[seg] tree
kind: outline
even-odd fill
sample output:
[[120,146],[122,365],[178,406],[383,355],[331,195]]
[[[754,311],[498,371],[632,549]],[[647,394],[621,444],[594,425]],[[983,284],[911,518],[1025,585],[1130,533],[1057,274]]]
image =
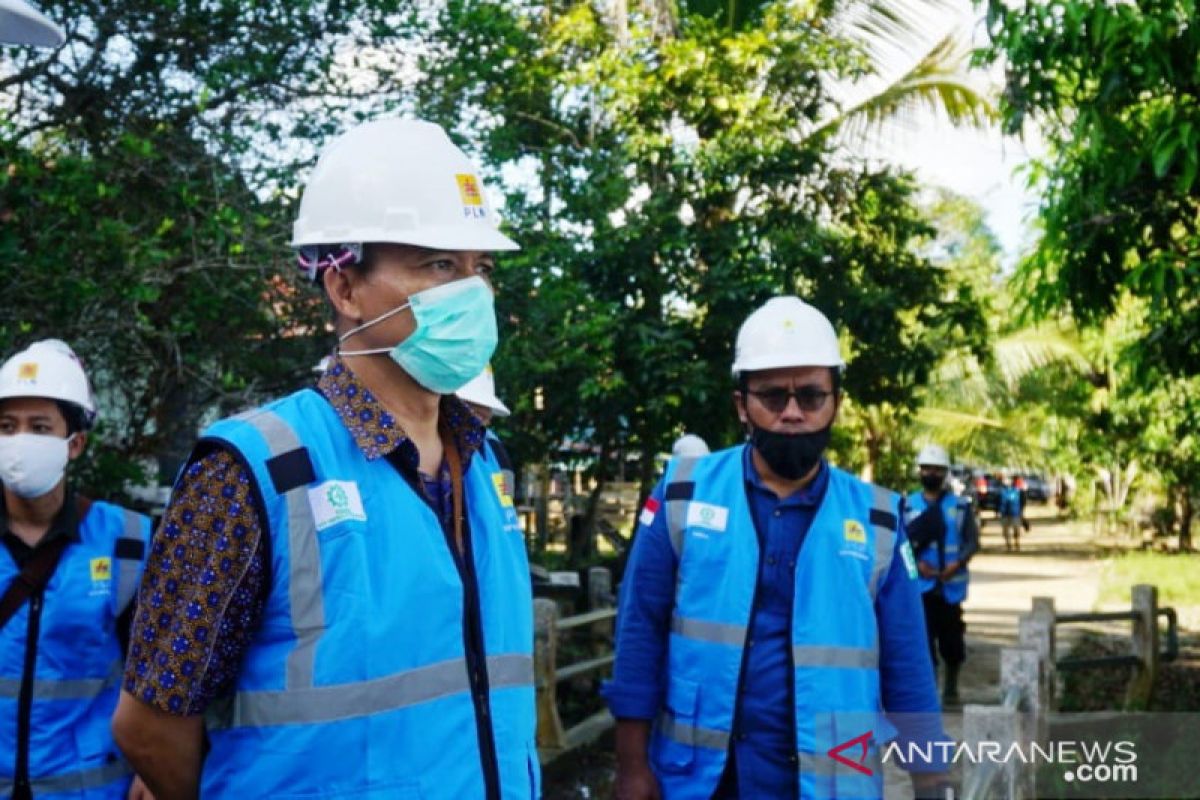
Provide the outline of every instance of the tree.
[[986,59],[1004,59],[1008,78],[1001,106],[1008,131],[1019,132],[1027,120],[1039,125],[1051,149],[1032,177],[1046,188],[1039,216],[1044,233],[1034,254],[1021,266],[1022,288],[1035,315],[1069,313],[1085,324],[1096,324],[1117,310],[1127,295],[1154,301],[1146,306],[1147,337],[1135,346],[1138,361],[1182,376],[1195,375],[1200,361],[1200,272],[1195,267],[1200,249],[1200,185],[1196,181],[1200,160],[1200,37],[1193,0],[1146,0],[1137,3],[1043,0],[1017,4],[988,0],[988,25],[993,44],[983,52]]
[[169,480],[193,443],[202,416],[240,408],[306,380],[320,350],[325,315],[316,295],[305,292],[288,260],[287,244],[298,165],[312,158],[312,141],[343,125],[350,112],[395,75],[394,67],[379,59],[368,69],[360,60],[372,45],[384,46],[387,3],[306,0],[250,3],[197,0],[167,2],[64,0],[46,9],[66,29],[67,42],[55,52],[6,50],[0,86],[8,112],[0,132],[0,149],[8,169],[0,175],[0,253],[13,267],[0,320],[0,349],[7,353],[35,338],[54,336],[70,341],[85,359],[100,394],[106,423],[92,456],[104,469],[90,474],[95,489],[107,494],[138,474],[144,461],[157,462],[158,479]]
[[[807,8],[784,2],[765,4],[753,24],[734,29],[683,6],[672,23],[634,6],[621,26],[586,3],[447,2],[423,60],[418,109],[442,121],[472,120],[457,130],[512,180],[505,210],[525,248],[501,264],[502,345],[496,361],[500,384],[518,399],[511,425],[518,442],[584,440],[606,457],[635,452],[642,485],[654,478],[655,458],[684,427],[723,447],[741,437],[730,407],[732,343],[744,316],[774,293],[796,292],[810,299],[841,326],[853,355],[846,386],[858,401],[907,407],[943,349],[958,344],[972,317],[956,294],[946,294],[946,275],[912,250],[916,237],[926,232],[911,178],[837,157],[831,133],[812,134],[819,122],[837,113],[825,76],[859,74],[863,55],[855,45],[820,28]],[[601,457],[596,468],[602,481],[617,465]],[[540,461],[542,453],[517,447],[519,458]]]

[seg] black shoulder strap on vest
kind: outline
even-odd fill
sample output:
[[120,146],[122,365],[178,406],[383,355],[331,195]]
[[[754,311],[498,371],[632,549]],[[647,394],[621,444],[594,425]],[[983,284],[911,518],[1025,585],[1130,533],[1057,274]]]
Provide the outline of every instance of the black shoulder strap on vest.
[[44,547],[36,549],[22,570],[12,581],[0,600],[0,628],[4,627],[11,618],[34,593],[44,588],[52,576],[69,541],[69,537],[64,535]]
[[[4,627],[11,618],[32,595],[46,586],[53,575],[61,558],[62,553],[70,542],[70,536],[63,535],[44,547],[35,550],[21,571],[13,580],[0,598],[0,630]],[[92,505],[92,500],[80,494],[76,494],[75,499],[78,523],[81,524]]]

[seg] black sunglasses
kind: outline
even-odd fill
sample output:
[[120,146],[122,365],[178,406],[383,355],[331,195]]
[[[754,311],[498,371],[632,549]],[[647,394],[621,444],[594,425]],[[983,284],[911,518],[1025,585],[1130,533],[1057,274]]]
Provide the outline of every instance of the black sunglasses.
[[787,406],[790,399],[794,398],[801,411],[812,413],[821,410],[833,392],[806,386],[793,391],[780,387],[759,391],[747,389],[747,393],[755,397],[762,406],[771,413],[778,414],[783,412]]

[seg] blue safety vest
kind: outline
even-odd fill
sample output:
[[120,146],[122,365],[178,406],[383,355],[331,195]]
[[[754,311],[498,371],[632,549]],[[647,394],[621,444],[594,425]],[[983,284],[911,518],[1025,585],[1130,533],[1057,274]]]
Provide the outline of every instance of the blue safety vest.
[[[877,744],[890,738],[880,717],[879,636],[874,604],[879,585],[891,565],[896,542],[898,496],[831,467],[828,487],[798,556],[791,630],[799,792],[801,798],[877,798],[883,791]],[[758,581],[760,549],[745,489],[742,446],[698,458],[675,459],[667,466],[664,504],[671,543],[678,557],[675,604],[668,647],[665,706],[654,726],[650,750],[652,765],[667,800],[707,799],[713,794],[725,765],[735,718],[744,652]],[[862,736],[863,748],[852,744],[843,755],[848,761],[864,761],[865,774],[828,755],[831,748]]]
[[998,512],[999,516],[1017,518],[1021,516],[1021,493],[1019,489],[1011,486],[1001,488],[1000,495]]
[[[962,535],[967,515],[973,512],[967,502],[951,492],[945,492],[941,499],[941,509],[945,523],[945,541],[940,556],[937,543],[932,544],[916,555],[918,559],[940,570],[948,563],[959,560],[964,544]],[[941,582],[936,578],[918,578],[921,593],[932,591],[941,583],[943,598],[951,604],[962,603],[967,597],[969,578],[967,567],[963,566],[947,581]],[[917,491],[909,495],[906,500],[906,519],[912,521],[929,507],[922,492]]]
[[[368,462],[331,405],[315,391],[304,390],[257,410],[215,424],[205,438],[233,449],[251,471],[268,518],[272,578],[262,624],[247,650],[233,695],[209,710],[210,749],[201,778],[204,797],[339,798],[480,798],[486,796],[478,726],[489,726],[494,739],[501,796],[507,799],[538,797],[540,778],[535,739],[532,600],[526,554],[515,515],[510,526],[497,477],[477,454],[465,471],[464,488],[486,655],[486,674],[469,675],[464,640],[464,585],[437,515],[385,457]],[[474,686],[488,685],[479,720],[471,693]]]
[[[28,776],[34,798],[125,798],[132,775],[113,741],[109,725],[120,691],[123,659],[115,623],[134,597],[140,578],[151,521],[143,515],[103,502],[93,502],[78,524],[78,539],[65,546],[55,571],[41,595],[33,595],[0,630],[0,796],[10,797],[17,771],[19,714],[22,690],[29,693]],[[8,554],[0,554],[0,593],[5,591],[20,571]],[[26,677],[26,658],[32,668]]]

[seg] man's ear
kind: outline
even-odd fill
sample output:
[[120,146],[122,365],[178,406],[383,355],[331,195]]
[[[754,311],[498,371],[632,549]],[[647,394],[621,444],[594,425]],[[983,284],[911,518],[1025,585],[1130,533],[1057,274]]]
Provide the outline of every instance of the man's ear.
[[360,282],[351,270],[341,270],[330,267],[323,270],[322,281],[327,297],[337,313],[342,318],[358,322],[362,321],[363,317],[357,297],[357,290]]
[[748,416],[745,405],[745,395],[739,390],[735,390],[732,394],[736,412],[740,421],[744,425],[749,424]]
[[74,460],[82,455],[86,447],[88,435],[85,431],[77,431],[68,444],[68,454],[69,460]]

